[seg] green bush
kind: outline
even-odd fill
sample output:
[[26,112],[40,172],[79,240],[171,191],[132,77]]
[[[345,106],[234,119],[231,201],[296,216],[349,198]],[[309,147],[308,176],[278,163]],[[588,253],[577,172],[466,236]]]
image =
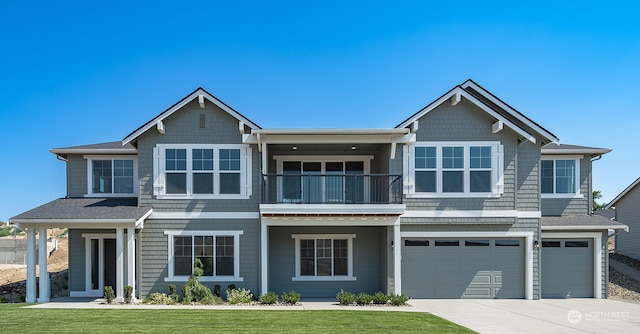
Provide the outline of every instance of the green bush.
[[222,304],[224,303],[222,299],[219,297],[212,294],[207,296],[198,302],[201,304],[206,305],[217,305]]
[[357,297],[352,293],[342,289],[337,293],[336,297],[339,302],[340,305],[351,305],[355,303],[355,299]]
[[200,276],[203,274],[203,265],[200,259],[196,258],[194,262],[194,268],[193,273],[182,288],[183,295],[182,298],[182,303],[187,304],[194,302],[199,302],[208,297],[212,295],[211,290],[206,286],[201,284],[198,278]]
[[236,285],[234,284],[229,284],[227,290],[234,290],[236,289]]
[[172,298],[163,293],[156,292],[151,294],[148,300],[145,300],[145,304],[147,302],[151,304],[166,305],[171,305],[175,304],[176,301]]
[[130,304],[132,300],[133,287],[127,285],[127,286],[124,287],[124,299],[125,303]]
[[0,296],[0,303],[7,303],[9,302],[8,298],[7,298],[4,296]]
[[243,288],[240,289],[226,290],[226,294],[227,300],[228,303],[233,305],[241,303],[249,303],[253,301],[253,295],[250,291]]
[[262,304],[270,305],[275,304],[278,302],[278,295],[273,292],[274,291],[270,291],[260,296],[259,299]]
[[407,304],[408,303],[406,302],[412,298],[401,294],[399,295],[394,294],[390,294],[389,296],[389,300],[392,305],[397,306],[402,306]]
[[115,297],[114,291],[112,287],[110,286],[104,286],[103,295],[104,299],[106,300],[108,304],[111,304],[113,301]]
[[167,296],[173,299],[173,300],[177,302],[179,299],[179,295],[178,297],[176,285],[172,284],[171,283],[168,287],[169,295]]
[[359,305],[368,305],[372,303],[373,297],[366,293],[362,292],[355,296],[355,303]]
[[298,292],[297,294],[294,290],[292,290],[287,293],[283,292],[281,296],[283,303],[290,305],[295,305],[298,303],[301,296]]
[[218,297],[220,297],[220,292],[221,286],[218,284],[217,283],[214,287],[213,294]]
[[372,300],[373,304],[379,304],[377,305],[387,304],[388,300],[389,302],[389,297],[384,293],[380,291],[377,292],[372,295]]

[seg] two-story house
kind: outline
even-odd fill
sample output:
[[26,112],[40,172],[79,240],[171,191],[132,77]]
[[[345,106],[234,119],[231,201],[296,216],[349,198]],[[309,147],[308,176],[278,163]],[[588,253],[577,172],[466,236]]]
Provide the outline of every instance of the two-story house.
[[[622,229],[626,226],[590,215],[591,162],[610,150],[558,144],[556,136],[470,80],[458,85],[392,129],[263,129],[200,87],[120,141],[50,150],[67,164],[67,195],[9,220],[27,231],[28,253],[27,301],[48,301],[48,281],[44,278],[36,288],[35,230],[46,236],[46,228],[69,227],[69,286],[71,296],[101,296],[104,285],[114,285],[117,297],[122,298],[124,285],[135,286],[136,295],[143,298],[154,292],[166,292],[169,284],[182,285],[190,275],[195,258],[204,262],[203,282],[209,286],[234,284],[257,293],[297,290],[303,297],[333,297],[339,290],[400,293],[417,298],[485,298],[606,297],[608,259],[606,249],[607,229]],[[46,253],[39,253],[40,272],[46,272]]]

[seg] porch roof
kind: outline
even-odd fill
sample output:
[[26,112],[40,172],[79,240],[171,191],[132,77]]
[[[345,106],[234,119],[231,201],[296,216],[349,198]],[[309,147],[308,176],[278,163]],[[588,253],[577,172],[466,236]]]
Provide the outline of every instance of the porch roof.
[[131,227],[141,228],[144,221],[152,212],[152,207],[139,207],[137,198],[60,198],[8,219],[10,223],[26,227],[89,227],[96,228]]
[[571,215],[573,216],[545,217],[541,217],[541,228],[543,231],[552,230],[603,230],[607,229],[622,230],[628,231],[628,226],[624,224],[606,218],[598,215]]

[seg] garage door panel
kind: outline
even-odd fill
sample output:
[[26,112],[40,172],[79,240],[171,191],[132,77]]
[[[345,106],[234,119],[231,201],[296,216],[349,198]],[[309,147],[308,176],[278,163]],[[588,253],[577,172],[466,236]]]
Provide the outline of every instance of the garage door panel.
[[590,239],[543,239],[541,271],[542,287],[542,298],[548,298],[594,297],[594,292],[593,241]]
[[[502,244],[510,245],[501,247],[495,246],[495,239],[452,238],[448,239],[438,238],[437,244],[435,239],[431,239],[429,247],[411,247],[403,246],[402,265],[403,293],[416,298],[524,298],[525,284],[525,268],[524,243],[523,239],[513,239],[503,240]],[[505,280],[515,280],[510,284],[505,284]]]

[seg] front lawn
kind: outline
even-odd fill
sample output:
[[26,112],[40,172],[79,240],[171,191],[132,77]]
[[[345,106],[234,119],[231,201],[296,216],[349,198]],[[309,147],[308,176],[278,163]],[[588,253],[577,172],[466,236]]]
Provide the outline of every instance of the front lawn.
[[99,333],[106,332],[114,333],[125,332],[143,333],[148,332],[158,333],[225,332],[285,332],[289,333],[302,332],[328,332],[332,333],[359,332],[424,332],[471,333],[468,329],[426,313],[386,311],[318,311],[246,310],[180,309],[41,309],[23,308],[24,304],[0,304],[0,327],[4,333],[49,332]]

